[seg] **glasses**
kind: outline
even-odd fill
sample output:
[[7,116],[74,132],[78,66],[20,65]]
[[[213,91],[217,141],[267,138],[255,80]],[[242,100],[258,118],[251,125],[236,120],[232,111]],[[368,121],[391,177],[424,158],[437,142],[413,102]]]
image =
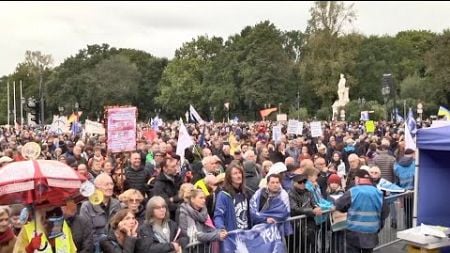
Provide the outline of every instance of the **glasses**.
[[304,181],[299,181],[296,183],[301,184],[305,184],[306,182],[306,180],[302,180]]
[[139,203],[143,200],[141,199],[130,199],[127,201],[134,203]]
[[161,205],[163,206],[155,206],[154,209],[165,209],[168,207],[165,205]]

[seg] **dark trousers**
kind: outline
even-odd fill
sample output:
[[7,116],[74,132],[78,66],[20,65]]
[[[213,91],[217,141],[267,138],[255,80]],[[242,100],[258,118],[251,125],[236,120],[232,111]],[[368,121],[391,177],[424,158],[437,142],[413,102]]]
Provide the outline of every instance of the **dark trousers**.
[[287,238],[289,253],[316,253],[316,247],[315,228],[316,226],[313,220],[305,222],[293,224],[294,229],[294,233],[288,236]]
[[346,246],[346,253],[372,253],[373,251],[373,249],[362,249],[350,244],[351,243],[347,243]]

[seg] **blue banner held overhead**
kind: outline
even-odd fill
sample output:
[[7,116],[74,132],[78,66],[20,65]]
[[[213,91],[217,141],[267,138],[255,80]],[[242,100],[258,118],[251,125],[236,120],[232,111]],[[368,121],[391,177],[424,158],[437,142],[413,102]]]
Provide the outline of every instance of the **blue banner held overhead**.
[[286,249],[280,232],[277,225],[273,224],[259,224],[254,226],[251,230],[238,230],[230,231],[227,237],[223,243],[224,248],[224,252],[237,253],[257,252],[258,253],[285,253]]

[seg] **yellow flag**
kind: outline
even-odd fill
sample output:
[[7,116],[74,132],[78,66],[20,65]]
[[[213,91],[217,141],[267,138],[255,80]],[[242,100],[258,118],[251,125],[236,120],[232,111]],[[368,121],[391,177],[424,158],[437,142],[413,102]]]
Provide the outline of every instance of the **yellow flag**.
[[233,155],[235,151],[240,150],[240,145],[233,133],[230,133],[228,139],[228,141],[230,145],[230,154],[232,154]]
[[77,120],[77,117],[75,113],[73,113],[69,116],[71,117],[68,117],[68,121],[67,121],[69,124]]
[[366,132],[369,133],[374,133],[375,131],[375,125],[373,120],[368,120],[370,121],[366,121],[365,124]]

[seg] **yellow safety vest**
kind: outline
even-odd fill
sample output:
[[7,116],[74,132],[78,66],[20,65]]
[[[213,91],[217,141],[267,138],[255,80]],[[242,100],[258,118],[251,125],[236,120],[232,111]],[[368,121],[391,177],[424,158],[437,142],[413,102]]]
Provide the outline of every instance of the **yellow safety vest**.
[[[63,227],[63,235],[59,236],[60,237],[55,238],[55,248],[56,252],[53,252],[52,247],[46,236],[42,231],[44,230],[38,224],[37,232],[42,233],[41,242],[41,249],[47,244],[45,250],[38,252],[49,253],[69,253],[76,252],[76,247],[74,243],[70,227],[67,224],[64,220]],[[30,241],[34,237],[34,233],[35,227],[34,220],[24,225],[27,236]]]

